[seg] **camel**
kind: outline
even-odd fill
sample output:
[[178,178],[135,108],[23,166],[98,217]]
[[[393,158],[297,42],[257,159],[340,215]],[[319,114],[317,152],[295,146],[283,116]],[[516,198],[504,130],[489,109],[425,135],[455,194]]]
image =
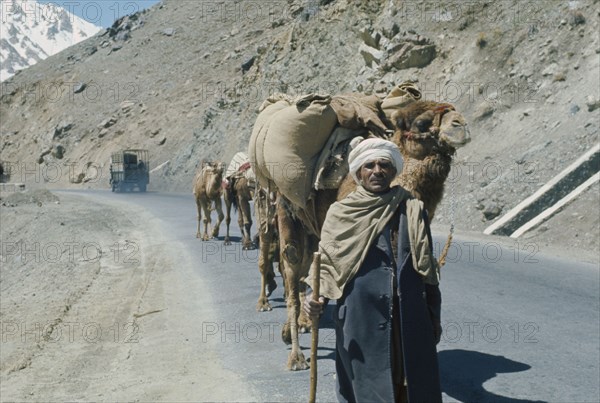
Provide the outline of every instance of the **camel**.
[[[444,183],[449,173],[453,156],[457,149],[470,141],[466,120],[449,104],[426,101],[416,101],[393,113],[391,117],[394,131],[392,139],[399,147],[404,159],[403,169],[393,182],[406,188],[417,198],[423,201],[431,219],[443,195]],[[279,194],[276,201],[275,212],[280,245],[280,262],[284,264],[282,272],[287,296],[287,321],[282,330],[282,337],[285,342],[292,345],[287,364],[289,370],[303,370],[309,367],[299,346],[298,333],[310,329],[310,322],[300,310],[301,293],[303,286],[300,280],[307,276],[313,252],[317,251],[319,234],[311,233],[307,226],[299,219],[296,208],[285,195]],[[324,221],[327,210],[336,199],[340,200],[357,187],[348,174],[338,189],[317,191],[313,197],[319,229]],[[274,228],[267,231],[260,231],[261,240],[260,244],[261,252],[259,260],[260,271],[263,276],[262,288],[257,310],[270,310],[270,305],[264,295],[265,276],[272,276],[272,266],[261,257],[268,256],[263,249],[263,239],[267,239],[275,233]],[[270,221],[266,225],[273,225]]]
[[238,223],[241,229],[243,250],[249,250],[257,248],[251,236],[251,229],[252,223],[250,202],[253,198],[254,186],[249,179],[243,176],[228,178],[228,182],[224,189],[224,197],[226,209],[225,221],[227,230],[224,241],[227,246],[231,244],[229,233],[231,218],[230,214],[232,205],[238,212]]
[[243,152],[238,152],[233,157],[226,171],[223,190],[226,209],[225,221],[227,230],[224,242],[227,246],[231,244],[230,238],[231,206],[238,212],[238,222],[242,236],[242,240],[243,250],[250,250],[256,248],[256,243],[251,236],[252,218],[251,213],[250,202],[254,197],[256,182],[256,178],[247,154]]
[[[222,191],[222,181],[224,169],[224,164],[219,162],[203,162],[194,180],[193,195],[194,193],[197,209],[197,232],[196,237],[206,241],[212,238],[218,237],[220,225],[224,218],[221,201]],[[218,220],[212,231],[211,237],[208,235],[211,224],[211,204],[218,213]],[[201,227],[202,214],[204,211],[204,216],[203,220],[204,226],[204,231],[202,235],[200,231]]]

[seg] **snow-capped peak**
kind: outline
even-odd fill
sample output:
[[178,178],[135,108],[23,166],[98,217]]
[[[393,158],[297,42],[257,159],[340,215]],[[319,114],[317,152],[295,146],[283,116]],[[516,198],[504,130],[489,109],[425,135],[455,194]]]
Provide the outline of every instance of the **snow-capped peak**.
[[0,0],[1,4],[0,13],[1,20],[0,43],[0,81],[4,81],[17,71],[32,65],[75,44],[92,36],[99,32],[102,28],[80,18],[55,4],[41,4],[34,0]]

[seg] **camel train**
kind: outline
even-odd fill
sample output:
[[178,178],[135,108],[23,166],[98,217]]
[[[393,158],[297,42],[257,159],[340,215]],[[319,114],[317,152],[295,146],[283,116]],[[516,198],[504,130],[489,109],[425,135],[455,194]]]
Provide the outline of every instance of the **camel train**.
[[[252,217],[250,203],[253,197],[255,188],[255,178],[246,153],[240,152],[235,154],[226,171],[224,171],[224,164],[220,162],[203,162],[195,177],[193,191],[197,208],[197,232],[196,236],[204,241],[218,237],[220,225],[224,218],[226,225],[226,234],[224,240],[225,245],[231,245],[230,233],[231,211],[232,206],[238,213],[238,222],[242,236],[242,245],[244,250],[256,249],[256,242],[251,238]],[[218,220],[211,232],[211,213],[213,209],[217,211]],[[221,196],[225,203],[225,215],[222,209]],[[201,220],[204,224],[204,230],[201,234]]]
[[357,187],[348,173],[347,157],[350,151],[350,141],[356,137],[380,137],[390,139],[398,145],[404,160],[403,168],[392,184],[401,185],[422,201],[432,220],[443,195],[444,187],[456,150],[471,141],[466,119],[451,104],[421,100],[420,90],[411,83],[403,83],[392,90],[385,99],[357,94],[334,96],[312,95],[294,98],[278,94],[267,99],[260,108],[250,141],[248,153],[257,178],[257,186],[255,207],[263,212],[259,216],[259,269],[262,279],[257,311],[271,311],[268,298],[274,282],[272,241],[278,237],[280,267],[287,297],[287,321],[282,330],[283,341],[291,345],[287,366],[291,370],[303,370],[309,367],[299,346],[298,332],[310,330],[310,321],[301,311],[300,306],[302,287],[301,280],[307,276],[313,253],[317,251],[320,231],[327,211],[334,201],[340,200]]

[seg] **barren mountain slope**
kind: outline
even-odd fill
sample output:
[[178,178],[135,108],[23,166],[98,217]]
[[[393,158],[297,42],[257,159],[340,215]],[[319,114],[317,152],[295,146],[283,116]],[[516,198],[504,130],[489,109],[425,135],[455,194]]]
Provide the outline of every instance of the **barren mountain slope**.
[[[1,104],[2,160],[12,163],[14,179],[47,186],[108,187],[108,160],[110,152],[121,147],[139,147],[151,150],[153,168],[165,163],[152,174],[150,188],[166,190],[191,190],[192,175],[202,158],[227,160],[246,147],[259,104],[271,93],[281,91],[295,94],[316,91],[335,93],[354,91],[385,94],[393,85],[409,79],[417,81],[427,98],[452,102],[469,118],[473,141],[458,153],[452,176],[453,196],[448,191],[435,222],[448,225],[453,201],[458,229],[479,231],[524,199],[598,142],[600,83],[599,1],[534,1],[430,2],[323,0],[319,1],[222,2],[167,1],[117,24],[111,29],[54,56],[3,83]],[[573,244],[594,253],[600,249],[598,220],[582,219],[575,221],[579,232],[588,235]],[[597,185],[581,203],[568,205],[562,214],[595,217],[599,211]],[[544,225],[555,227],[565,220],[553,218]],[[544,235],[540,232],[533,239],[543,245]]]

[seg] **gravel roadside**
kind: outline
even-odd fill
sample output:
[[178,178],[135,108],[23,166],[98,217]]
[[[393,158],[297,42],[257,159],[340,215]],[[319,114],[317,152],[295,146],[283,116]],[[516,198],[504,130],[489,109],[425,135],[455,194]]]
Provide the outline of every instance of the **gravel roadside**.
[[2,401],[56,401],[79,400],[112,401],[230,401],[232,395],[251,399],[252,391],[234,374],[222,368],[211,342],[202,339],[197,318],[214,318],[214,312],[198,276],[193,275],[190,260],[161,230],[158,220],[143,211],[135,210],[123,202],[101,204],[87,197],[38,190],[18,194],[2,195],[0,213],[2,248],[0,279],[0,315],[1,327],[0,380]]

